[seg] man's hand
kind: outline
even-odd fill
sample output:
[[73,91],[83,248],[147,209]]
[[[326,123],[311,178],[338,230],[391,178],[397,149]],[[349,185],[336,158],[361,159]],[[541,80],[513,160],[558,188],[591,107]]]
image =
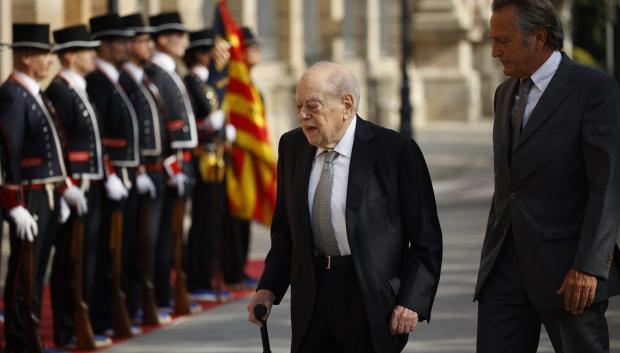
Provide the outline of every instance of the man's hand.
[[214,46],[212,47],[211,52],[217,69],[220,70],[229,62],[230,58],[230,49],[231,45],[226,41],[219,37],[216,37]]
[[260,320],[254,316],[254,306],[258,304],[262,304],[266,306],[267,312],[265,316],[259,319],[266,321],[270,314],[272,305],[275,298],[274,293],[268,290],[264,289],[259,289],[254,295],[247,306],[248,314],[248,321],[253,323],[262,328],[262,324]]
[[571,269],[567,274],[557,294],[563,295],[565,310],[570,312],[574,315],[583,313],[584,309],[592,304],[594,299],[597,285],[597,277],[581,272],[577,270]]
[[403,334],[407,334],[414,331],[416,328],[418,320],[418,315],[416,312],[401,306],[397,305],[394,309],[391,316],[390,327],[390,331],[391,335]]

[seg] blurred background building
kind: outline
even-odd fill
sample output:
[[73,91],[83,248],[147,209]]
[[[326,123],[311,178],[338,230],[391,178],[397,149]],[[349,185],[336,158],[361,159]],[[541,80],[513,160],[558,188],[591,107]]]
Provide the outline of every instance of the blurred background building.
[[[261,41],[263,61],[253,72],[255,81],[264,94],[272,138],[276,144],[281,133],[296,126],[293,95],[296,81],[307,66],[321,59],[344,63],[353,70],[362,83],[361,115],[389,127],[398,128],[400,103],[401,0],[228,0],[228,5],[235,20],[254,29]],[[460,122],[466,124],[483,124],[490,122],[494,89],[503,78],[499,65],[492,57],[488,32],[491,0],[408,0],[410,13],[410,61],[408,65],[415,126]],[[0,0],[0,42],[11,42],[11,24],[15,22],[49,22],[53,30],[68,25],[88,22],[89,18],[106,12],[111,8],[123,15],[140,11],[146,16],[169,10],[179,11],[186,25],[193,31],[212,24],[214,0]],[[565,50],[584,62],[605,69],[614,67],[607,50],[611,27],[606,24],[613,19],[615,0],[555,0],[555,4],[562,14],[567,36]],[[1,53],[0,75],[3,81],[11,70],[10,49]]]

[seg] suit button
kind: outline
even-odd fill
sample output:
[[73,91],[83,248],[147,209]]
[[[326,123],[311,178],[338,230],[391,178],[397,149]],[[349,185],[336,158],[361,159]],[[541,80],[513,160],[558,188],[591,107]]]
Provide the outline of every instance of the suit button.
[[513,200],[517,199],[517,194],[515,193],[511,193],[510,196],[511,199]]

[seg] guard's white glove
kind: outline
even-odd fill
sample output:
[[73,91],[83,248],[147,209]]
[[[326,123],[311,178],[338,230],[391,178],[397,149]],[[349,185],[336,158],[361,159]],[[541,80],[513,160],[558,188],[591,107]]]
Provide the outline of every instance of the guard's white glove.
[[120,179],[116,174],[110,174],[105,182],[105,186],[107,193],[108,198],[114,201],[119,201],[124,198],[128,197],[128,192],[123,183]]
[[82,190],[77,187],[73,185],[65,190],[61,198],[64,199],[68,205],[74,207],[77,211],[78,216],[84,216],[88,211],[88,205],[87,200]]
[[154,199],[156,196],[156,188],[153,182],[149,176],[145,173],[141,173],[143,174],[138,174],[136,179],[136,183],[139,194],[144,194],[149,193],[151,198]]
[[29,211],[22,206],[18,206],[9,210],[9,214],[15,223],[17,230],[17,237],[22,240],[32,242],[38,233],[38,226],[35,219],[32,216]]
[[64,198],[60,198],[60,210],[58,220],[60,224],[64,224],[68,219],[70,217],[71,211],[71,210]]
[[224,126],[225,118],[224,112],[221,110],[217,110],[209,114],[208,118],[204,120],[205,127],[209,128],[213,130],[218,130],[222,128]]
[[183,173],[181,172],[176,174],[169,179],[167,183],[170,186],[176,186],[178,194],[179,197],[184,196],[185,192],[185,184],[189,178]]
[[226,137],[227,141],[232,142],[233,142],[236,140],[236,136],[237,132],[235,126],[231,124],[227,124],[226,127]]

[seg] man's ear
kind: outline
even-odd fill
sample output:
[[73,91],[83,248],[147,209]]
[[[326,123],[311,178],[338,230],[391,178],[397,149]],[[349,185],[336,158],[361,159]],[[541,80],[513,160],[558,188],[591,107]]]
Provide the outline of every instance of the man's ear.
[[548,37],[548,29],[544,27],[539,27],[534,33],[535,45],[536,49],[540,50],[544,48],[546,44]]
[[354,105],[355,103],[352,94],[346,94],[340,98],[344,106],[344,111],[347,116],[351,116],[354,109]]

